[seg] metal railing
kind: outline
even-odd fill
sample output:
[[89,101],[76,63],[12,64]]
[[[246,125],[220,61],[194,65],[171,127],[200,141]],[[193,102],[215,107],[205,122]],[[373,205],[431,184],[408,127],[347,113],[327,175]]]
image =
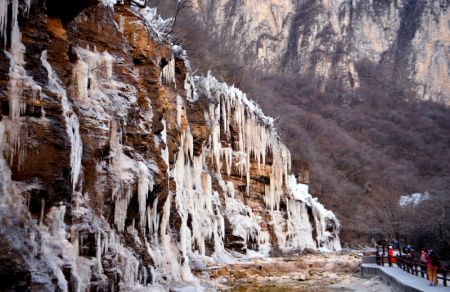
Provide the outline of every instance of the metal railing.
[[[420,262],[420,260],[403,255],[393,256],[389,256],[387,252],[387,248],[383,246],[382,249],[377,248],[376,257],[376,264],[383,266],[387,265],[391,267],[396,263],[396,266],[413,275],[428,279],[427,278],[427,265]],[[444,267],[440,264],[437,271],[438,280],[442,280],[443,285],[447,286],[450,281],[450,271]]]

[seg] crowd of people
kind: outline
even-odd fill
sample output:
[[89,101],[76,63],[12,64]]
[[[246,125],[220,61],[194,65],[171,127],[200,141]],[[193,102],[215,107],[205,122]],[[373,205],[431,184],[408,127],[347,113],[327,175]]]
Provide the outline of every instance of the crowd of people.
[[[430,282],[429,286],[438,286],[438,278],[437,273],[440,266],[440,261],[438,256],[434,250],[430,249],[422,249],[420,253],[420,266],[423,272],[427,274],[427,278]],[[397,264],[399,257],[407,260],[407,262],[412,263],[416,257],[415,256],[415,250],[409,245],[401,247],[398,242],[395,242],[389,246],[387,250],[388,261],[390,265]],[[383,251],[379,250],[379,252],[384,254],[384,249]]]

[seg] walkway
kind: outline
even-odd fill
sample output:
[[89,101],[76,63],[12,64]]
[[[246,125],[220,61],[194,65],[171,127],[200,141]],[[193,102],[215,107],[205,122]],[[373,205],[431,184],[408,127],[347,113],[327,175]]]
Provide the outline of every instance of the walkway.
[[450,292],[450,287],[444,287],[441,281],[438,286],[429,286],[429,282],[425,279],[408,273],[397,267],[380,266],[375,264],[361,264],[361,273],[364,278],[368,278],[376,275],[380,276],[383,280],[393,287],[399,291],[411,292],[422,291],[429,292],[427,291],[438,292]]

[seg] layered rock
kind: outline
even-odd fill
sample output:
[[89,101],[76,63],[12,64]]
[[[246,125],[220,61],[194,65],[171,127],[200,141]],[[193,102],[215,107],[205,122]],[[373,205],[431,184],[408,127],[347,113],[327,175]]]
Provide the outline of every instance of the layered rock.
[[339,224],[332,212],[326,210],[290,172],[290,154],[277,135],[272,119],[268,117],[238,89],[219,82],[213,76],[195,77],[190,75],[184,50],[171,45],[162,30],[167,24],[153,9],[131,4],[117,4],[113,1],[83,1],[60,10],[57,2],[9,0],[0,9],[0,26],[5,49],[0,58],[0,98],[1,102],[0,139],[0,166],[1,174],[0,219],[1,261],[5,264],[0,271],[2,289],[83,290],[128,290],[146,286],[163,289],[188,285],[199,288],[199,283],[190,270],[210,262],[231,262],[254,255],[266,256],[272,253],[287,253],[304,249],[339,250]]
[[358,87],[360,83],[358,64],[362,61],[369,61],[376,65],[382,65],[387,75],[406,86],[411,80],[419,97],[425,99],[430,99],[450,104],[449,89],[450,79],[449,72],[449,22],[448,1],[372,0],[373,1],[346,0],[332,1],[328,0],[314,1],[307,0],[299,1],[288,0],[276,1],[246,1],[224,0],[217,1],[203,0],[195,0],[194,10],[215,35],[226,41],[239,44],[237,50],[241,61],[264,71],[302,74],[312,74],[327,79],[339,79],[349,87]]

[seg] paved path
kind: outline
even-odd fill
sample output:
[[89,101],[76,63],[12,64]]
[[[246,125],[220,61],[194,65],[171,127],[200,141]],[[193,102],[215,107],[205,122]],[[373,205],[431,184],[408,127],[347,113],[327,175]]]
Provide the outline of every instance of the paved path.
[[406,291],[421,291],[446,292],[450,292],[450,287],[443,287],[441,279],[438,286],[429,286],[429,283],[426,279],[416,276],[410,274],[397,267],[379,266],[375,264],[362,264],[362,270],[364,275],[364,270],[369,271],[369,275],[371,271],[376,271],[378,268],[378,274],[393,278],[392,280],[395,282],[393,286],[401,286],[405,288],[399,290]]

